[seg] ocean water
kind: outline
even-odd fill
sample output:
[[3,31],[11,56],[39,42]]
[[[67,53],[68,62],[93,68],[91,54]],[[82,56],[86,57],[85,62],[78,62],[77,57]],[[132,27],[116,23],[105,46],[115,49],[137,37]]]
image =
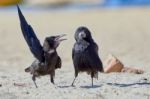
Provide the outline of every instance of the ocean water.
[[114,7],[121,6],[119,7],[124,6],[145,6],[150,5],[150,0],[105,0],[103,4],[103,6],[112,7]]

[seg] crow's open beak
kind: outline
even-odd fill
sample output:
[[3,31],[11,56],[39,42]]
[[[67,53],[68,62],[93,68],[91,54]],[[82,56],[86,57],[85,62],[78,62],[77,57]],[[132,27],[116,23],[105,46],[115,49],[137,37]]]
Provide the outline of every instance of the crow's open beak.
[[61,35],[56,36],[55,41],[56,41],[60,43],[60,42],[68,39],[65,38],[61,38],[67,35],[65,34],[63,34]]

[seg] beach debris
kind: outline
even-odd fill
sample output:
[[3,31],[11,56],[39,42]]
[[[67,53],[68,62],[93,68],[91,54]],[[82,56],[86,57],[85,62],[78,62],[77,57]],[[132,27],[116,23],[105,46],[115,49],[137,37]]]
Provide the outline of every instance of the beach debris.
[[104,70],[105,73],[116,72],[121,72],[124,67],[124,66],[121,61],[117,59],[114,55],[110,54],[108,57],[108,59],[106,61],[106,68],[105,66]]
[[143,74],[145,72],[143,70],[139,69],[137,69],[129,67],[125,67],[120,71],[123,72],[130,73],[139,74]]
[[21,87],[27,87],[27,84],[23,83],[15,83],[12,85],[16,86]]
[[107,60],[106,61],[106,65],[104,69],[105,74],[106,73],[116,72],[131,73],[138,74],[142,74],[145,72],[143,70],[134,68],[127,66],[129,67],[124,66],[124,65],[119,59],[114,56],[115,55],[110,54]]

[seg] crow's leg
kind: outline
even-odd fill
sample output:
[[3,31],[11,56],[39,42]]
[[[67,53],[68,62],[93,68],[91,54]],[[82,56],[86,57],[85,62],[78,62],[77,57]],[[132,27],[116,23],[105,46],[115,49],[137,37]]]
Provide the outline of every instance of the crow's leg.
[[74,83],[78,75],[78,71],[75,71],[75,77],[73,81],[71,86],[74,86]]
[[93,87],[93,82],[94,72],[91,72],[91,77],[92,85]]
[[50,74],[50,79],[51,83],[55,84],[54,83],[54,81],[55,71],[51,71]]
[[36,88],[38,88],[37,84],[36,83],[36,78],[34,74],[32,77],[32,79]]

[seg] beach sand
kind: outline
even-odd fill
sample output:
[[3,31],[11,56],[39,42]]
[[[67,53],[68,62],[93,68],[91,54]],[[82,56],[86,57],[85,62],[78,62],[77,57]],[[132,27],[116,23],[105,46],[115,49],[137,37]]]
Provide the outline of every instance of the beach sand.
[[[146,7],[144,8],[133,8],[111,9],[106,9],[83,11],[30,11],[22,10],[23,13],[28,21],[32,26],[41,42],[42,44],[45,37],[64,33],[67,34],[68,40],[63,42],[59,47],[57,51],[62,59],[63,63],[61,69],[56,71],[55,81],[55,85],[51,84],[48,76],[37,78],[37,85],[40,87],[36,89],[31,79],[31,75],[24,72],[24,69],[31,64],[34,58],[30,52],[28,47],[22,35],[20,27],[18,18],[17,11],[6,11],[8,12],[1,11],[0,14],[0,80],[0,98],[3,99],[150,99],[150,55],[149,53],[150,49],[150,8]],[[143,69],[146,73],[139,75],[135,74],[121,73],[111,73],[109,74],[99,73],[99,79],[94,79],[94,87],[91,87],[91,80],[90,76],[85,73],[80,73],[75,83],[75,87],[70,86],[74,78],[74,70],[72,62],[72,48],[75,41],[74,38],[74,32],[78,26],[87,26],[91,31],[93,37],[95,41],[99,46],[99,54],[103,62],[104,62],[107,57],[110,53],[117,57],[127,66],[135,68]]]

